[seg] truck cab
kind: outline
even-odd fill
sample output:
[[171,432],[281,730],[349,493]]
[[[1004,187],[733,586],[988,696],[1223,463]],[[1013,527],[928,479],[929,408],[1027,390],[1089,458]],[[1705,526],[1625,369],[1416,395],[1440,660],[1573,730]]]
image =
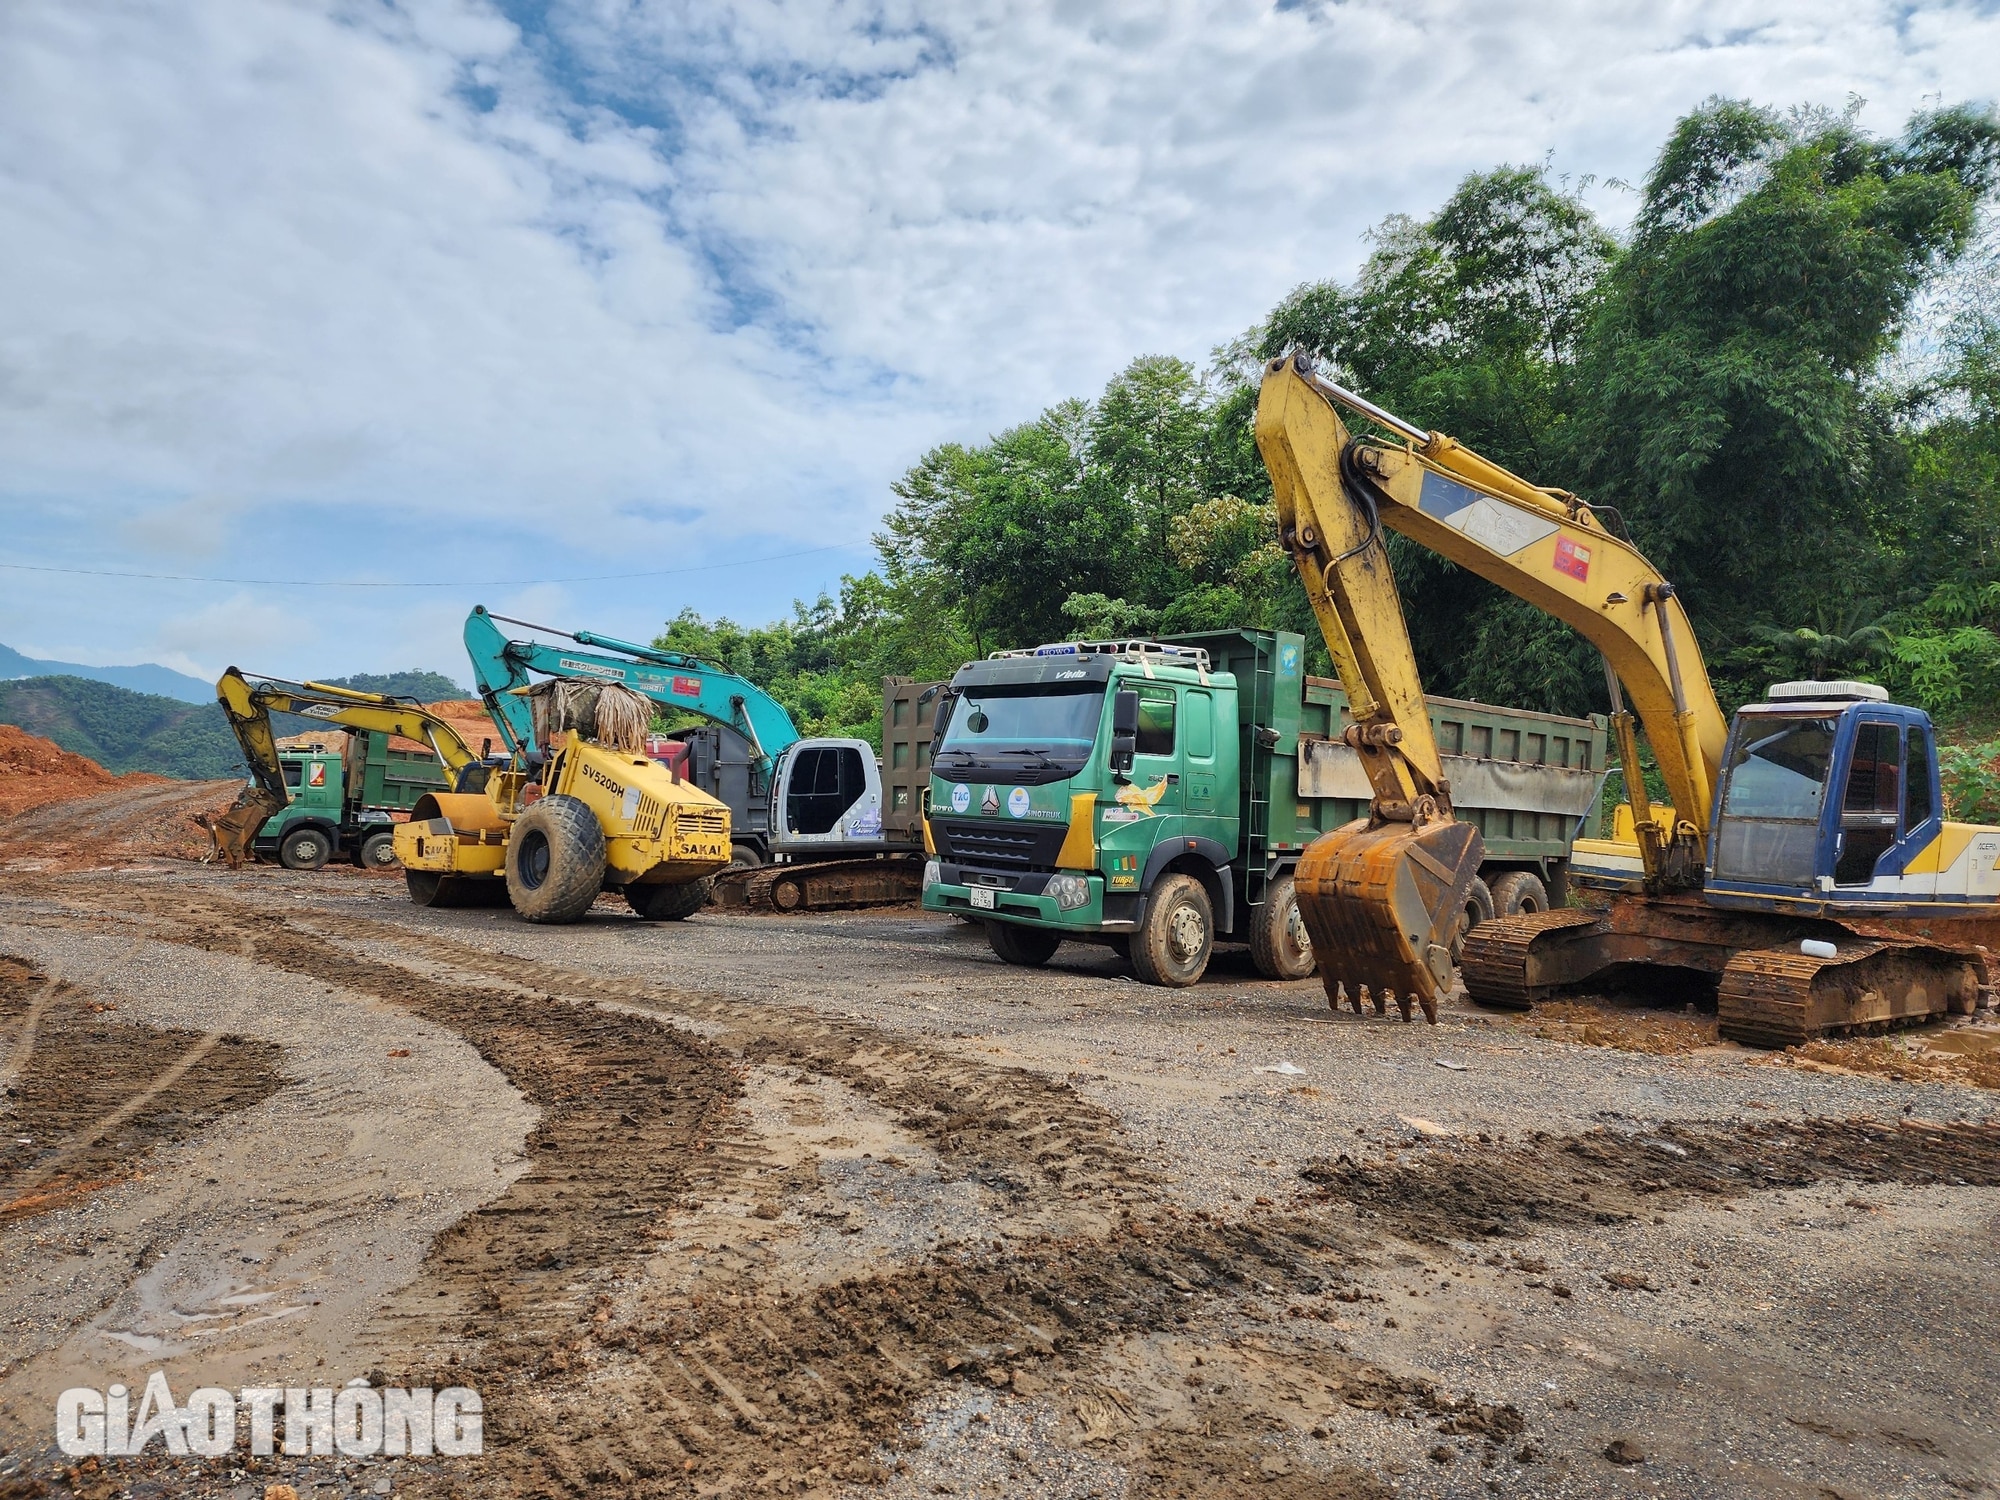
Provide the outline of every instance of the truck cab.
[[[1142,966],[1162,960],[1175,972],[1200,971],[1215,940],[1236,927],[1235,860],[1241,836],[1237,679],[1212,669],[1206,649],[1155,642],[1056,643],[969,664],[952,678],[952,705],[933,741],[929,825],[936,856],[927,867],[924,906],[933,910],[992,915],[995,947],[1014,962],[1044,961],[1064,936],[1111,942]],[[1176,906],[1152,955],[1132,946],[1164,886]]]
[[301,870],[319,869],[342,848],[346,803],[342,754],[323,745],[280,748],[280,766],[289,800],[286,809],[270,818],[260,829],[253,846],[260,854],[273,853],[286,868]]
[[1744,705],[1732,721],[1710,839],[1704,891],[1712,905],[1822,915],[1942,916],[2000,894],[2000,832],[1944,821],[1933,724],[1921,710],[1896,705],[1874,684],[1800,682],[1774,685],[1763,703]]

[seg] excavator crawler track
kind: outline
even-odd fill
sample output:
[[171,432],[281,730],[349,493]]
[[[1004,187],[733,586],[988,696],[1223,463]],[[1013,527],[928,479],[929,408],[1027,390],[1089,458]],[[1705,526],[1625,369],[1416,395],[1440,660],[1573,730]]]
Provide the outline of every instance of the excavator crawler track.
[[1718,988],[1718,1025],[1722,1037],[1759,1047],[1782,1048],[1826,1036],[1915,1023],[1953,1013],[1968,1013],[1977,1005],[1981,974],[1977,961],[1964,954],[1919,943],[1856,939],[1840,942],[1835,958],[1811,956],[1793,946],[1739,952],[1727,963]]
[[881,859],[856,859],[763,867],[738,876],[742,906],[755,911],[796,912],[806,910],[834,910],[914,901],[921,893],[922,863],[911,855]]
[[1531,982],[1531,950],[1549,934],[1601,926],[1599,913],[1568,908],[1555,909],[1500,918],[1480,923],[1466,935],[1461,958],[1461,975],[1469,997],[1482,1006],[1526,1011],[1553,986]]

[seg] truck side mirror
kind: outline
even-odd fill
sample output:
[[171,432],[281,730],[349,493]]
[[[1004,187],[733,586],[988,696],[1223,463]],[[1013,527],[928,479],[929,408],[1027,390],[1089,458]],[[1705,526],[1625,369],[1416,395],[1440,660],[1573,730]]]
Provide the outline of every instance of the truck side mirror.
[[1129,771],[1134,763],[1139,715],[1139,696],[1135,690],[1119,690],[1113,697],[1112,732],[1109,767],[1114,774],[1122,774]]

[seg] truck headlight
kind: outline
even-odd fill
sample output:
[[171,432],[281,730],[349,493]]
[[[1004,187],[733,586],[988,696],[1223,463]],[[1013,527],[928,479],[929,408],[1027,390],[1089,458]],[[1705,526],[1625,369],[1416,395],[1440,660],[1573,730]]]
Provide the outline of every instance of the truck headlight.
[[940,862],[934,858],[925,863],[922,879],[922,890],[927,891],[940,882],[941,878]]
[[1050,878],[1043,893],[1052,898],[1060,910],[1073,910],[1082,908],[1088,905],[1090,897],[1088,882],[1083,876],[1072,874],[1059,874]]

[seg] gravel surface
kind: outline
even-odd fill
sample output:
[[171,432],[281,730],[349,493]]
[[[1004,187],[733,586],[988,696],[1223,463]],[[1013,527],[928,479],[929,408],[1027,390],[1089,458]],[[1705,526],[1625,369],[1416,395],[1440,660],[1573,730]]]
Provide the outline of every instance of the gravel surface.
[[[650,926],[605,903],[575,928],[533,928],[505,913],[414,909],[393,879],[255,871],[50,877],[0,896],[0,951],[117,999],[121,1021],[274,1041],[286,1087],[190,1138],[152,1147],[138,1176],[55,1212],[0,1225],[0,1327],[24,1330],[0,1393],[18,1446],[60,1384],[185,1355],[106,1342],[111,1331],[157,1338],[226,1295],[216,1256],[265,1233],[251,1279],[307,1311],[202,1348],[223,1369],[365,1358],[393,1370],[465,1362],[503,1412],[473,1493],[784,1493],[1201,1496],[1732,1494],[1952,1497],[2000,1488],[2000,1318],[1993,1305],[2000,1095],[1964,1085],[1806,1071],[1730,1045],[1659,1055],[1541,1037],[1535,1022],[1447,1002],[1437,1027],[1330,1013],[1316,983],[1269,984],[1230,953],[1191,991],[1148,990],[1106,950],[1068,947],[1039,972],[1001,966],[976,928],[906,910],[829,916],[718,915]],[[1704,1129],[1741,1132],[1750,1169],[1724,1186],[1565,1202],[1436,1237],[1320,1168],[1345,1156],[1350,1176],[1460,1184],[1440,1163],[1507,1184],[1544,1160],[1551,1184],[1594,1139],[1697,1140]],[[421,998],[426,986],[515,1013],[526,1038],[589,1013],[628,1017],[687,1067],[656,1105],[671,1128],[568,1137],[540,1118],[533,1058]],[[545,1194],[537,1213],[592,1250],[568,1266],[511,1260],[519,1310],[481,1314],[463,1250],[487,1242],[527,1184],[630,1174],[650,1148],[660,1197]],[[255,959],[190,944],[235,912],[260,938]],[[403,1465],[398,1492],[446,1494],[466,1471]],[[1799,1175],[1785,1131],[1832,1140],[1830,1164]],[[1974,1177],[1930,1181],[1940,1139],[1965,1142]],[[1866,1121],[1880,1155],[1842,1167],[1845,1121]],[[375,1471],[311,1476],[328,1493],[371,1493]]]

